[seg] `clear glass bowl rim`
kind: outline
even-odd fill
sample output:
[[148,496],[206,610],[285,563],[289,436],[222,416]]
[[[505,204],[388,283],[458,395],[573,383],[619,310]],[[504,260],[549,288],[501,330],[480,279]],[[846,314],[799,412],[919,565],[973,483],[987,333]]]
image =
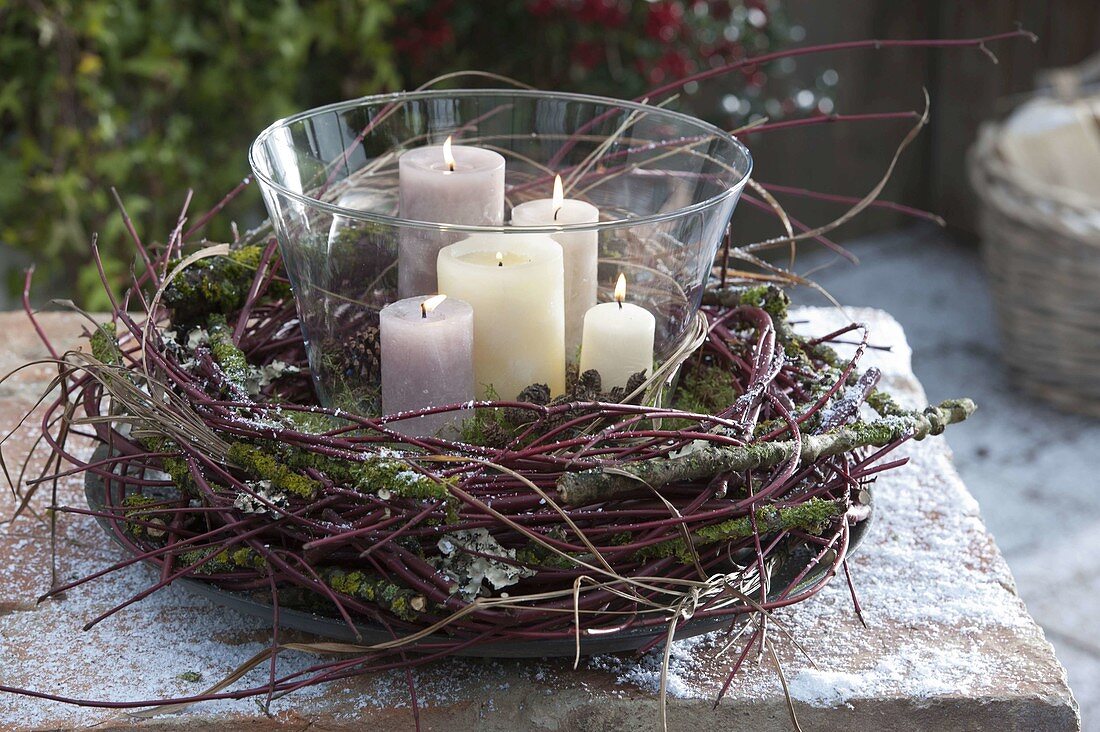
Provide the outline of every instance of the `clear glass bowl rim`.
[[[520,230],[529,233],[550,233],[575,231],[608,230],[667,221],[714,206],[731,196],[737,195],[753,171],[753,158],[747,147],[727,131],[690,115],[650,105],[593,95],[525,89],[473,89],[428,90],[371,95],[309,109],[275,121],[261,132],[250,146],[248,156],[253,175],[265,185],[290,198],[310,206],[345,218],[394,226],[471,233],[515,233]],[[341,207],[289,189],[266,175],[258,164],[261,147],[276,131],[316,116],[353,109],[358,107],[396,102],[462,96],[548,98],[602,105],[653,114],[695,127],[701,133],[708,133],[732,146],[745,162],[745,169],[740,178],[712,197],[675,210],[643,216],[582,224],[514,227],[510,225],[496,226],[457,225],[417,221]]]

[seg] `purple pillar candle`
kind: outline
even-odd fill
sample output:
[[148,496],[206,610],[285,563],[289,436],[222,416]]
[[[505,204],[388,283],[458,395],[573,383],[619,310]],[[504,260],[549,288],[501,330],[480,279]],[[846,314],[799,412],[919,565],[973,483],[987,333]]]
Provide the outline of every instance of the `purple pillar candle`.
[[[438,295],[434,297],[417,296],[397,301],[383,308],[380,314],[381,377],[383,411],[386,415],[470,401],[474,394],[473,351],[473,308],[463,301]],[[406,435],[456,437],[459,422],[469,415],[467,410],[456,410],[388,423],[394,429]]]
[[[444,145],[416,148],[403,153],[398,161],[399,177],[400,217],[407,220],[458,225],[500,226],[504,219],[505,158],[494,151],[472,146],[452,145],[449,136]],[[399,240],[398,283],[399,296],[404,298],[423,293],[437,292],[436,262],[439,251],[464,235],[435,229],[404,226]]]

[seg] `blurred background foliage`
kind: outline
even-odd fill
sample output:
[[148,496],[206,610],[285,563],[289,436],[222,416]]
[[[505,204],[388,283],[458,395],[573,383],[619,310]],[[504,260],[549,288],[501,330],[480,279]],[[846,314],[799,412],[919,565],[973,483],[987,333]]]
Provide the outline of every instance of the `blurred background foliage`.
[[[415,87],[438,75],[465,68],[495,71],[541,87],[631,97],[658,83],[800,39],[801,29],[786,22],[775,0],[715,0],[632,2],[625,0],[219,0],[0,0],[0,141],[0,256],[9,295],[21,288],[21,266],[32,261],[38,265],[37,288],[70,296],[92,309],[106,306],[88,246],[96,233],[109,277],[121,282],[134,257],[109,190],[116,187],[144,240],[162,242],[173,228],[188,190],[193,188],[192,219],[210,208],[247,173],[246,149],[253,137],[275,119],[304,108],[381,91]],[[710,96],[701,113],[719,122],[765,113],[774,116],[831,104],[826,94],[793,88],[765,99],[760,92],[770,76],[783,76],[790,68],[748,68],[737,81],[738,95]],[[236,201],[207,233],[215,241],[231,237],[227,221],[256,224],[263,210],[254,189]]]

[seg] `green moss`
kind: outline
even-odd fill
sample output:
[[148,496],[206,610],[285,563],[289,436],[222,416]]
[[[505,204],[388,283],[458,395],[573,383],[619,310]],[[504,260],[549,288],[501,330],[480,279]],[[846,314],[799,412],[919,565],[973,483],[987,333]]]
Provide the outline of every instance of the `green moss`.
[[139,494],[132,494],[125,497],[122,505],[128,509],[124,514],[126,519],[125,530],[133,537],[155,540],[166,538],[166,528],[156,528],[146,524],[156,524],[162,527],[166,526],[164,520],[154,515],[154,513],[149,507],[159,503],[157,499]]
[[197,683],[202,681],[204,677],[203,677],[202,673],[195,671],[186,671],[177,675],[177,679],[187,682],[193,683]]
[[266,568],[267,562],[262,556],[249,547],[242,547],[232,550],[225,549],[221,550],[214,549],[194,550],[186,552],[180,555],[179,560],[183,565],[195,565],[215,553],[214,557],[195,570],[199,574],[210,575],[235,572],[243,570],[260,570]]
[[118,326],[113,322],[107,322],[98,325],[96,329],[90,336],[90,343],[93,357],[106,364],[113,365],[119,365],[122,361],[121,353],[116,336]]
[[[163,302],[172,312],[174,324],[186,324],[202,322],[210,313],[230,314],[236,312],[244,305],[263,255],[264,247],[260,244],[252,244],[233,249],[225,256],[207,258],[192,263],[172,281],[164,291]],[[285,284],[273,282],[268,292],[269,297],[282,298],[290,294]]]
[[776,320],[783,321],[787,320],[790,303],[790,298],[782,289],[774,285],[768,284],[744,288],[741,292],[739,298],[739,305],[758,307],[766,311]]
[[867,398],[867,404],[877,413],[882,417],[891,416],[896,416],[905,414],[905,410],[899,405],[891,394],[877,389],[873,389]]
[[[815,498],[798,505],[782,508],[767,505],[756,512],[756,522],[761,535],[773,533],[783,530],[798,529],[815,535],[824,532],[831,519],[840,514],[843,509],[839,502]],[[691,533],[692,546],[698,546],[732,541],[753,536],[752,520],[747,516],[700,528]],[[635,553],[635,558],[641,560],[675,557],[684,563],[692,562],[692,554],[684,540],[677,538],[646,547]]]
[[[283,419],[296,430],[304,433],[317,435],[347,427],[348,421],[333,416],[329,414],[295,410],[287,410],[282,413]],[[356,436],[356,431],[342,433],[346,436]]]
[[[179,456],[160,457],[160,468],[168,474],[179,489],[192,495],[197,495],[198,491],[191,474],[190,467],[186,459]],[[164,435],[153,436],[143,436],[140,441],[143,447],[150,452],[159,453],[169,453],[178,451],[178,446],[170,439]]]
[[685,411],[704,414],[715,414],[725,410],[737,400],[738,393],[733,384],[733,375],[729,370],[708,364],[704,364],[684,373],[674,397],[675,408]]
[[455,483],[453,479],[446,480],[433,478],[414,471],[402,460],[378,457],[359,463],[355,463],[350,469],[354,487],[359,491],[377,494],[384,491],[403,498],[418,500],[449,500],[453,497],[448,488]]
[[428,604],[423,595],[416,591],[378,578],[359,571],[347,571],[337,568],[320,568],[319,573],[323,581],[338,593],[374,604],[403,620],[413,622],[427,609]]
[[560,569],[574,569],[580,565],[568,558],[537,544],[533,544],[516,550],[516,561],[526,566]]
[[235,386],[243,391],[247,391],[247,381],[251,372],[247,359],[243,353],[232,340],[232,332],[229,328],[224,315],[211,315],[207,322],[207,329],[211,354],[214,360],[221,368],[227,379]]
[[[516,427],[509,422],[504,409],[492,408],[479,408],[472,410],[472,416],[464,421],[460,426],[460,440],[468,444],[495,447],[503,447],[515,436]],[[487,385],[485,399],[489,401],[495,401],[499,398],[492,385]]]
[[230,445],[228,455],[230,461],[260,479],[271,481],[273,487],[304,498],[312,498],[321,487],[320,482],[296,472],[273,451],[269,452],[253,444],[238,442]]

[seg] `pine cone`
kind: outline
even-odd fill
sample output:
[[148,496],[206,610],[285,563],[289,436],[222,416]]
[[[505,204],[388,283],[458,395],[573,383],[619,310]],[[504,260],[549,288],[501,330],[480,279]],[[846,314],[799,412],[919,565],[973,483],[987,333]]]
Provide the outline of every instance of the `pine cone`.
[[483,431],[484,439],[483,441],[486,446],[496,448],[503,448],[507,446],[512,438],[511,432],[499,423],[494,421],[485,423]]
[[581,401],[592,401],[599,400],[602,392],[602,378],[599,372],[594,369],[589,369],[579,375],[574,391],[574,399]]
[[[629,377],[625,389],[625,394],[630,394],[639,388],[646,381],[647,377],[645,370],[635,373]],[[640,397],[636,397],[634,401],[635,403],[640,401]]]
[[345,362],[345,377],[360,379],[372,384],[379,383],[381,375],[381,365],[378,328],[374,326],[368,326],[362,331],[362,335],[343,347]]
[[[517,398],[518,402],[526,402],[539,405],[546,405],[550,403],[550,391],[548,385],[535,383],[528,386],[521,391]],[[537,413],[529,409],[515,408],[504,408],[504,418],[513,425],[523,424],[531,421],[537,417]]]
[[517,401],[523,402],[527,402],[540,405],[547,405],[550,401],[550,390],[547,384],[536,383],[528,386],[522,390],[518,396]]

